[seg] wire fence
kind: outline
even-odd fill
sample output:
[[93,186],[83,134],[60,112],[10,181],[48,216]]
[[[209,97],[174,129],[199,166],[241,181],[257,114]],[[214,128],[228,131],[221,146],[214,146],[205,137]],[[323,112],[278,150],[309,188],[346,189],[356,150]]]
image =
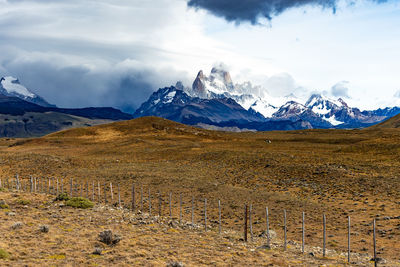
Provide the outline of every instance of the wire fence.
[[[11,190],[54,195],[66,194],[70,197],[83,197],[98,203],[131,210],[133,212],[147,213],[151,216],[161,216],[179,220],[179,225],[186,221],[190,225],[204,226],[204,231],[217,231],[220,235],[225,230],[232,228],[232,223],[225,221],[224,210],[223,206],[229,203],[224,203],[219,199],[199,198],[194,195],[190,196],[181,192],[162,192],[158,191],[152,192],[151,186],[147,185],[132,183],[131,186],[116,184],[104,181],[91,181],[87,180],[84,182],[72,179],[44,178],[31,177],[27,178],[20,178],[17,174],[15,179],[0,179],[0,188]],[[279,220],[271,223],[271,208],[263,207],[264,214],[260,215],[259,210],[255,211],[252,203],[243,203],[243,212],[235,218],[230,217],[243,231],[241,240],[245,242],[254,242],[255,236],[263,238],[267,248],[271,248],[272,238],[272,233],[278,234],[272,228],[281,229],[283,251],[288,249],[288,226],[297,229],[297,225],[288,225],[288,217],[287,210],[283,209]],[[325,214],[321,214],[321,244],[307,243],[307,213],[301,212],[300,241],[294,238],[290,238],[300,244],[300,251],[306,254],[306,246],[322,246],[321,256],[325,258],[328,254],[327,222],[328,218]],[[347,249],[346,254],[348,263],[352,261],[352,256],[357,253],[351,248],[354,243],[352,239],[352,223],[351,216],[347,216]],[[371,260],[376,267],[381,258],[377,258],[376,225],[376,218],[371,221],[372,245],[371,251],[373,255]],[[263,217],[264,223],[259,219]],[[262,233],[257,236],[255,232]],[[238,231],[238,227],[232,230]],[[250,240],[247,239],[250,233]]]

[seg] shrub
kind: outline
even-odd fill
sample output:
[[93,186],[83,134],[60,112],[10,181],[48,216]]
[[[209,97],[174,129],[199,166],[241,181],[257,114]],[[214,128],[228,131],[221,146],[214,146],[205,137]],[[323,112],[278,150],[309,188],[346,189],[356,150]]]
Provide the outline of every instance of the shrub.
[[167,267],[184,267],[184,264],[181,262],[171,262],[167,264]]
[[45,225],[40,225],[39,228],[40,231],[44,233],[48,233],[49,231],[49,226]]
[[18,199],[17,201],[16,199],[16,204],[23,205],[28,205],[32,202],[30,200],[22,199]]
[[120,235],[116,234],[113,235],[112,231],[110,230],[106,230],[99,233],[99,241],[108,245],[115,245],[119,242],[120,242],[122,238]]
[[76,208],[80,208],[84,209],[91,208],[94,206],[94,203],[87,199],[82,197],[74,197],[65,202],[67,206],[70,206]]
[[56,198],[55,201],[68,201],[70,198],[67,193],[63,193],[59,194]]
[[8,209],[9,207],[7,203],[6,205],[6,202],[4,200],[0,200],[0,208],[3,209]]
[[5,259],[9,258],[9,255],[7,251],[1,248],[0,249],[0,259]]

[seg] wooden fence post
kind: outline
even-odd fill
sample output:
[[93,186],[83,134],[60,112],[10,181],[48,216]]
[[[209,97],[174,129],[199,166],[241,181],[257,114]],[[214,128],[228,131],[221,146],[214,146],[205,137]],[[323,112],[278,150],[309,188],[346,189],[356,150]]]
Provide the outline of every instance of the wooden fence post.
[[192,226],[194,226],[194,196],[192,196],[192,205],[191,216]]
[[172,200],[172,194],[170,191],[169,196],[169,214],[171,220],[172,218],[172,202],[171,204]]
[[351,236],[350,238],[351,232],[351,220],[349,215],[348,217],[348,262],[350,262],[350,258],[351,248],[350,243],[351,245]]
[[73,197],[73,180],[71,177],[70,182],[70,197]]
[[51,180],[52,179],[48,178],[48,194],[51,194],[51,190],[50,192],[51,188]]
[[269,224],[269,211],[267,206],[266,209],[266,227],[267,243],[267,247],[270,248],[270,239]]
[[94,203],[95,199],[95,183],[93,179],[92,181],[92,200]]
[[121,207],[121,202],[120,189],[120,185],[119,184],[117,185],[118,191],[118,202],[120,209]]
[[37,179],[35,176],[34,181],[34,191],[36,194],[37,190]]
[[86,198],[89,199],[89,182],[87,179],[86,184]]
[[63,186],[63,178],[61,178],[61,193],[64,193]]
[[253,230],[252,225],[253,224],[252,219],[252,204],[250,204],[249,213],[249,218],[250,234],[251,240],[252,242],[254,238],[253,234]]
[[104,199],[106,205],[107,203],[107,197],[106,186],[106,182],[104,182]]
[[323,257],[326,257],[326,217],[324,213],[323,216]]
[[287,246],[287,226],[286,222],[287,218],[286,211],[284,208],[284,249],[286,252]]
[[377,267],[377,263],[376,250],[376,221],[377,220],[373,219],[373,245],[374,261],[374,266]]
[[247,224],[248,212],[248,208],[247,204],[245,204],[244,219],[244,241],[247,242]]
[[305,248],[305,214],[306,213],[302,212],[302,251],[303,255],[305,251],[304,246]]
[[97,185],[98,183],[98,202],[101,203],[101,190],[100,181],[98,181]]
[[80,197],[83,197],[83,186],[84,185],[80,184]]
[[112,182],[110,182],[110,190],[111,200],[111,204],[113,204],[113,191]]
[[221,234],[221,205],[220,200],[218,200],[218,204],[219,216],[219,234]]
[[149,204],[148,202],[149,206],[149,216],[151,216],[152,207],[151,202],[151,195],[150,188],[149,186],[148,193],[148,198]]
[[135,211],[135,207],[136,209],[135,205],[136,201],[135,200],[135,186],[133,182],[132,187],[132,201],[131,205],[132,211]]
[[141,212],[143,212],[143,185],[141,185]]
[[179,197],[179,224],[183,223],[182,222],[182,195],[180,192]]
[[204,217],[205,231],[207,231],[207,200],[205,197],[204,202]]
[[163,216],[162,215],[162,199],[161,194],[162,193],[158,192],[159,198],[159,217]]
[[59,194],[59,180],[57,177],[56,183],[57,181],[56,192],[57,197]]

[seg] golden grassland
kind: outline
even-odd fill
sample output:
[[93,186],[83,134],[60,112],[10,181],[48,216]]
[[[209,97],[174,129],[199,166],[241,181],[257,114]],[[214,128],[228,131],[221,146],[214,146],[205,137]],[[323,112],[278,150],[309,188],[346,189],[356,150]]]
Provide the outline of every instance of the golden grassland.
[[80,184],[88,181],[113,182],[114,186],[120,184],[124,205],[130,206],[131,186],[134,182],[136,186],[137,200],[141,184],[147,194],[149,187],[153,195],[153,205],[157,210],[159,192],[163,199],[162,212],[167,213],[167,194],[173,192],[174,214],[177,214],[178,194],[182,194],[184,202],[184,218],[190,219],[191,198],[195,196],[196,208],[196,220],[201,221],[202,201],[207,197],[210,222],[215,226],[217,215],[217,199],[221,200],[223,211],[223,227],[238,231],[242,229],[244,203],[252,203],[254,211],[254,233],[259,236],[265,228],[265,207],[269,206],[271,218],[271,228],[277,232],[278,237],[282,237],[282,211],[286,208],[288,215],[288,240],[301,241],[301,211],[306,212],[306,243],[315,246],[322,246],[322,213],[327,215],[328,248],[346,252],[347,238],[347,215],[352,217],[352,248],[354,252],[372,254],[372,219],[377,218],[378,257],[399,262],[400,258],[400,160],[400,131],[396,129],[346,130],[309,130],[285,132],[263,132],[231,133],[207,131],[152,117],[86,128],[73,129],[55,133],[42,138],[30,139],[0,139],[0,177],[13,177],[17,173],[22,177],[63,177],[66,188],[71,177]]
[[[336,266],[345,264],[345,257],[338,255],[324,258],[317,256],[303,255],[289,245],[288,250],[284,251],[280,248],[267,249],[259,247],[260,242],[246,243],[237,241],[237,233],[225,231],[220,235],[213,231],[205,233],[198,229],[193,230],[188,227],[171,226],[168,220],[160,218],[152,218],[145,215],[135,215],[125,210],[96,205],[93,209],[82,210],[69,207],[61,207],[59,202],[53,202],[54,197],[39,194],[0,192],[0,198],[6,198],[9,208],[0,210],[0,217],[2,221],[0,228],[1,234],[0,248],[7,253],[7,257],[0,260],[1,266],[165,266],[169,263],[176,262],[181,262],[188,266],[317,266],[323,264],[330,266]],[[98,241],[98,232],[109,229],[123,237],[117,245],[110,246]],[[44,233],[39,230],[40,225],[46,225],[50,232]],[[92,254],[95,248],[101,248],[101,255]],[[19,222],[20,227],[13,229],[15,222]],[[25,205],[20,204],[21,200],[26,201]]]

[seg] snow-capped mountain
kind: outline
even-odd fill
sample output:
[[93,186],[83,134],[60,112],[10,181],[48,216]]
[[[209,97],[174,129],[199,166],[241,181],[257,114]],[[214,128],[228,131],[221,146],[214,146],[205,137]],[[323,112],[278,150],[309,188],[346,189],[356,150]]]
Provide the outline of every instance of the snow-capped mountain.
[[20,84],[19,80],[16,78],[9,76],[4,77],[0,78],[0,94],[7,96],[17,97],[28,102],[36,104],[45,107],[55,107],[55,105],[51,105],[45,100],[41,97],[32,92],[24,86]]
[[237,127],[260,130],[283,129],[332,128],[357,128],[369,126],[400,113],[400,107],[387,108],[369,111],[361,111],[357,108],[350,107],[343,99],[332,99],[322,94],[312,94],[307,101],[303,102],[292,94],[284,97],[273,97],[264,89],[260,86],[254,86],[251,82],[233,83],[231,76],[222,66],[213,67],[208,77],[200,69],[191,87],[185,87],[180,81],[175,86],[159,89],[135,112],[134,117],[149,115],[159,116],[188,124],[205,123],[222,126]]
[[265,120],[263,116],[249,112],[231,98],[223,98],[223,97],[207,99],[206,98],[192,97],[182,90],[177,88],[181,87],[178,85],[160,89],[152,94],[148,100],[141,105],[139,109],[136,110],[134,117],[150,116],[157,116],[188,124],[194,124],[203,123],[217,125],[223,122],[235,121],[237,123],[260,122]]

